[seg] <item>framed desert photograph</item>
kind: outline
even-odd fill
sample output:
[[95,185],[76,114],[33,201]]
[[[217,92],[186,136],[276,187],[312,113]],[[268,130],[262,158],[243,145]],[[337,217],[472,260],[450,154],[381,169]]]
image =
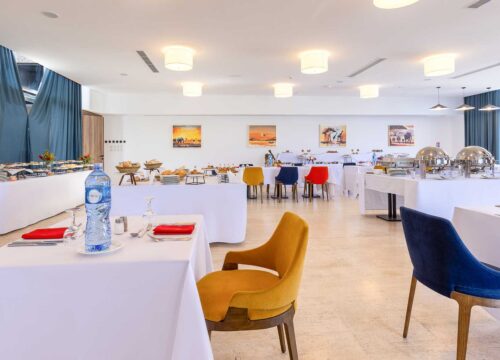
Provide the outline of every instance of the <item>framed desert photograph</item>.
[[415,129],[414,125],[390,125],[388,129],[389,146],[415,146]]
[[335,147],[333,146],[341,147],[345,147],[347,142],[347,132],[346,125],[336,126],[324,125],[320,125],[319,135],[320,137],[320,147]]
[[249,125],[248,141],[248,145],[254,147],[275,147],[277,138],[276,133],[276,125]]
[[172,135],[173,143],[173,148],[180,148],[201,147],[201,125],[173,125]]

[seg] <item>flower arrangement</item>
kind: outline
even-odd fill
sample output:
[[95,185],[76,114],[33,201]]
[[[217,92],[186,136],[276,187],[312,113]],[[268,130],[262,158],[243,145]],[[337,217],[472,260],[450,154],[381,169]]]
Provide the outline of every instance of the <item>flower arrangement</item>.
[[78,159],[84,163],[82,164],[90,164],[92,162],[92,158],[89,153],[83,155]]
[[47,163],[52,163],[54,160],[55,162],[55,154],[50,152],[47,149],[46,151],[39,155],[38,158]]

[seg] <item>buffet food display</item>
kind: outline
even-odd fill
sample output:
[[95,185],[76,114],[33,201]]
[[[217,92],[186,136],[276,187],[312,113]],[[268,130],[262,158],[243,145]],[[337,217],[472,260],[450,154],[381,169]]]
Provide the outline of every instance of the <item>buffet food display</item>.
[[80,160],[65,160],[67,161],[40,162],[33,161],[33,162],[22,163],[0,164],[0,181],[5,181],[9,180],[12,181],[25,178],[34,177],[43,177],[89,170],[93,170],[93,164],[86,164]]

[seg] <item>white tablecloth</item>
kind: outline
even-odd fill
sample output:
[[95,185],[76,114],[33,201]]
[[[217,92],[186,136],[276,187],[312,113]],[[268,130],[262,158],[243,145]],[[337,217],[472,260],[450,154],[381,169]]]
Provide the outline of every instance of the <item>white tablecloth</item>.
[[80,205],[84,203],[85,185],[85,180],[90,171],[80,172],[36,178],[31,178],[10,182],[0,182],[0,234],[2,234],[19,229],[60,213],[67,209]]
[[[213,359],[211,348],[195,281],[212,269],[210,252],[203,230],[204,225],[202,216],[171,216],[162,218],[160,222],[176,222],[195,221],[197,225],[191,241],[176,241],[154,242],[146,236],[142,239],[132,238],[128,235],[114,236],[114,241],[122,242],[125,247],[113,254],[93,256],[77,254],[78,241],[53,247],[0,248],[0,284],[2,291],[0,298],[0,325],[1,359],[18,360],[120,360]],[[129,218],[131,229],[139,228],[140,219]]]
[[344,195],[352,197],[358,197],[359,193],[359,189],[362,184],[363,179],[362,175],[369,171],[373,171],[373,166],[364,166],[357,165],[353,166],[345,166],[343,169],[344,181],[343,179],[344,189]]
[[166,215],[173,214],[189,214],[198,213],[204,216],[207,229],[209,242],[239,243],[244,241],[246,232],[247,212],[246,185],[239,183],[217,184],[213,183],[201,185],[161,185],[156,183],[152,185],[148,184],[117,186],[112,186],[112,207],[111,214],[116,216],[131,215],[142,215],[146,209],[145,197],[154,197],[152,204],[153,209],[156,214]]
[[[476,177],[468,179],[462,178],[451,180],[439,180],[435,177],[430,176],[426,179],[412,179],[409,177],[393,177],[386,175],[365,174],[364,179],[364,189],[376,191],[380,194],[392,193],[401,196],[404,200],[398,206],[403,205],[433,215],[451,219],[453,215],[454,208],[458,206],[492,205],[496,204],[500,198],[500,179],[496,180],[483,179]],[[363,198],[360,193],[360,201],[361,211],[369,205],[374,208],[369,202],[365,195]],[[386,209],[388,201],[380,199],[378,209]]]
[[[485,263],[498,267],[500,267],[500,234],[498,230],[500,229],[500,208],[493,206],[485,206],[481,207],[470,207],[465,208],[459,207],[456,208],[453,216],[453,223],[458,233],[468,248],[477,259]],[[494,309],[484,308],[495,317],[500,320],[500,309]]]

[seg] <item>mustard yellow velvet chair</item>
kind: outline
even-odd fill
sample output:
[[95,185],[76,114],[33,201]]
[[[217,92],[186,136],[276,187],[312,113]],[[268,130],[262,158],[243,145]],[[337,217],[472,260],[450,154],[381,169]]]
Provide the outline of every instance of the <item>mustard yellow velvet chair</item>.
[[[243,174],[243,181],[247,186],[247,197],[250,199],[256,199],[258,196],[258,187],[260,188],[261,200],[261,204],[263,201],[263,194],[264,176],[263,171],[261,167],[245,167]],[[255,196],[251,195],[251,189],[253,189]]]
[[[286,342],[288,346],[290,360],[298,359],[293,320],[296,308],[296,301],[301,279],[308,239],[308,224],[298,216],[286,211],[269,241],[254,249],[236,252],[232,251],[226,254],[222,271],[216,271],[205,276],[198,283],[198,289],[204,313],[209,334],[213,331],[227,331],[256,330],[277,327],[282,353],[286,352]],[[252,265],[274,271],[276,273],[254,269],[238,269],[238,264]]]

